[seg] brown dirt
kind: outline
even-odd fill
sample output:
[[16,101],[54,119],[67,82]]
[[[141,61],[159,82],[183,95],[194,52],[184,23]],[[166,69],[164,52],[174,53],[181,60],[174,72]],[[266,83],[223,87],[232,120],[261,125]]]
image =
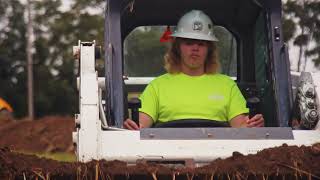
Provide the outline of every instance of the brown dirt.
[[8,147],[13,150],[17,151],[32,152],[73,152],[72,136],[72,132],[74,129],[74,119],[70,117],[65,117],[53,116],[51,117],[47,117],[37,120],[32,121],[30,120],[22,120],[0,121],[0,147]]
[[73,130],[74,126],[72,118],[55,117],[48,117],[35,121],[17,121],[4,124],[0,126],[0,148],[0,167],[0,180],[5,179],[85,179],[89,180],[106,179],[148,179],[152,180],[169,179],[183,179],[187,180],[206,179],[224,179],[228,180],[237,179],[259,179],[263,180],[270,179],[320,179],[320,144],[316,144],[310,147],[284,146],[264,150],[254,155],[245,156],[235,151],[233,156],[224,160],[219,159],[206,166],[194,169],[188,168],[174,168],[152,163],[140,163],[134,166],[128,165],[124,162],[116,161],[109,162],[103,161],[92,161],[88,163],[68,163],[45,159],[30,155],[18,154],[15,150],[34,151],[46,151],[55,152],[59,151],[68,152],[72,151],[71,134]]
[[8,179],[23,179],[25,176],[28,179],[59,179],[151,179],[155,180],[160,179],[235,179],[303,179],[320,179],[320,143],[310,147],[301,147],[282,145],[284,146],[264,150],[255,155],[244,156],[235,152],[232,157],[223,160],[219,159],[206,166],[194,169],[182,168],[171,168],[157,164],[147,164],[141,163],[134,166],[128,166],[125,162],[115,161],[110,162],[102,161],[92,161],[88,163],[63,163],[51,160],[38,158],[35,156],[18,154],[5,148],[0,149],[0,178],[4,177]]

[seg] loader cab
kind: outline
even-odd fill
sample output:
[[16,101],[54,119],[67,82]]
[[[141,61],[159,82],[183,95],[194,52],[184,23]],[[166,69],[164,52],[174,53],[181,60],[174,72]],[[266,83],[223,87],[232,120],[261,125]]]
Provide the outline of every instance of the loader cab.
[[288,126],[292,108],[292,100],[291,83],[289,77],[289,61],[283,41],[281,25],[281,0],[218,0],[214,1],[208,0],[197,1],[193,0],[141,0],[137,1],[131,0],[108,0],[105,17],[105,54],[106,114],[108,122],[111,126],[121,127],[124,119],[128,116],[127,99],[140,93],[153,78],[165,72],[163,66],[163,56],[169,44],[160,42],[160,38],[169,26],[173,32],[180,17],[187,12],[193,9],[203,10],[213,20],[215,32],[219,40],[218,45],[220,57],[220,61],[222,65],[221,72],[234,78],[246,99],[256,97],[260,99],[259,110],[264,116],[266,126],[273,127],[284,127]]

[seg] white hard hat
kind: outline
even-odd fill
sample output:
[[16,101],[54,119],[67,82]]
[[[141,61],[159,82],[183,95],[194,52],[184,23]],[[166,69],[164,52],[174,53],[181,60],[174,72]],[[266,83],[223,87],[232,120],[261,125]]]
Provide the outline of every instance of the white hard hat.
[[203,12],[199,10],[192,10],[181,17],[177,25],[177,29],[176,30],[171,36],[173,37],[177,37],[195,39],[210,41],[218,41],[218,40],[213,33],[213,24],[210,18]]

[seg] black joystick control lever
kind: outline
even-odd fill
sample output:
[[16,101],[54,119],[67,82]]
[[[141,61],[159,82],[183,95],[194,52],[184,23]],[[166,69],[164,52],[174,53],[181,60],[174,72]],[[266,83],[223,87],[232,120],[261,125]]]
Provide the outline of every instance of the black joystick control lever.
[[128,108],[131,109],[131,117],[133,121],[139,125],[139,108],[141,108],[141,102],[139,98],[131,98],[128,102]]
[[247,99],[247,108],[249,108],[249,117],[250,119],[254,116],[259,113],[260,99],[257,97],[251,97]]

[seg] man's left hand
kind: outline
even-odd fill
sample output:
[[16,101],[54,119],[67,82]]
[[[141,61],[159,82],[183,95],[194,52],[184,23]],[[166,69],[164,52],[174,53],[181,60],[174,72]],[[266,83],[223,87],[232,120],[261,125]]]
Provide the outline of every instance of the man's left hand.
[[247,127],[263,127],[264,125],[264,119],[262,115],[263,114],[256,114],[256,115],[251,118],[252,119],[247,120]]

